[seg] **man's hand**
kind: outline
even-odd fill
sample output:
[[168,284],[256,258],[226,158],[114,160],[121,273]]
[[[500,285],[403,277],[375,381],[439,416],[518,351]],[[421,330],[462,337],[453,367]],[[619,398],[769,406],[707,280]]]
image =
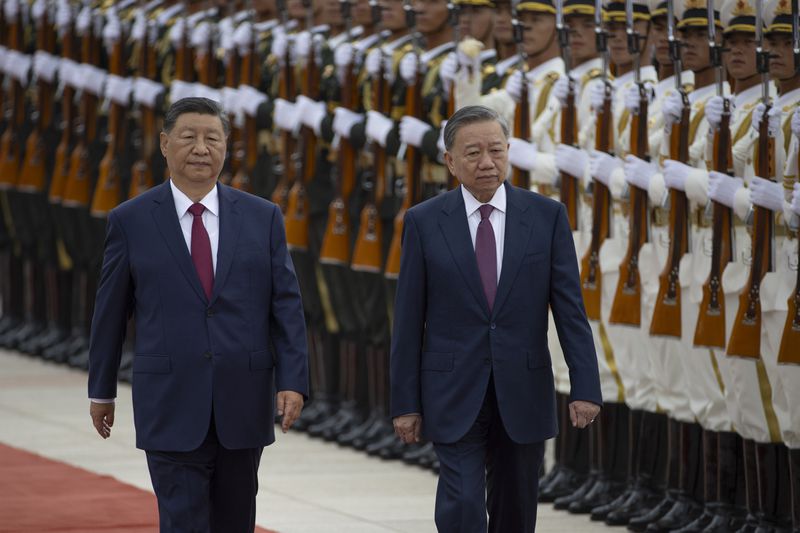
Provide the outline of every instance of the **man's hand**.
[[416,414],[409,414],[396,417],[393,420],[394,429],[397,436],[406,444],[420,442],[421,438],[421,429],[422,419],[420,415]]
[[115,403],[104,403],[90,402],[90,414],[94,428],[102,438],[106,439],[110,437],[111,431],[114,421]]
[[595,418],[600,412],[600,406],[590,402],[578,400],[569,403],[570,418],[573,426],[581,429],[586,427],[593,422]]
[[283,433],[287,433],[290,428],[300,415],[304,403],[302,394],[293,391],[281,391],[277,393],[277,412],[278,416],[282,416],[281,427]]

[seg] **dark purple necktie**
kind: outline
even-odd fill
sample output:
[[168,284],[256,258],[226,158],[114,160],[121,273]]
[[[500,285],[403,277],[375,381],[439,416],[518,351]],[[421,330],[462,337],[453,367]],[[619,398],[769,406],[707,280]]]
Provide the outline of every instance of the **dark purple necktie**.
[[202,286],[208,298],[210,301],[213,287],[214,277],[210,240],[207,232],[202,220],[202,215],[206,208],[201,203],[194,203],[188,210],[193,216],[191,236],[191,253],[192,259]]
[[492,310],[497,290],[497,267],[496,242],[493,228],[489,219],[494,207],[489,204],[483,204],[479,209],[481,217],[477,230],[475,245],[475,251],[480,275],[484,291],[490,311]]

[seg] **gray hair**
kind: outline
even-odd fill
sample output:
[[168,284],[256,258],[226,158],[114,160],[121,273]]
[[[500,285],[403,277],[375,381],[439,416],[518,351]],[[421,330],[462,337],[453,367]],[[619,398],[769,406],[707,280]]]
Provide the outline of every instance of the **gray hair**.
[[494,121],[500,124],[503,134],[507,140],[509,136],[509,129],[505,120],[495,111],[485,106],[477,105],[462,107],[452,115],[446,124],[443,135],[446,150],[450,151],[453,147],[458,130],[465,126],[476,123]]
[[217,116],[221,121],[225,135],[228,136],[230,132],[230,121],[226,113],[218,102],[204,97],[187,97],[173,102],[167,111],[164,122],[164,132],[170,133],[174,127],[177,120],[181,115],[189,113],[194,113]]

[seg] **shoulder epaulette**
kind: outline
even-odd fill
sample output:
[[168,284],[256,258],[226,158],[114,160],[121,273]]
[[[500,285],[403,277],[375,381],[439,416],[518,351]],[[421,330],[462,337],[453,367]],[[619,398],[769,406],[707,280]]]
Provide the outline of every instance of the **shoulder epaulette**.
[[582,87],[591,80],[598,78],[602,75],[602,69],[596,67],[591,69],[582,76],[580,82]]

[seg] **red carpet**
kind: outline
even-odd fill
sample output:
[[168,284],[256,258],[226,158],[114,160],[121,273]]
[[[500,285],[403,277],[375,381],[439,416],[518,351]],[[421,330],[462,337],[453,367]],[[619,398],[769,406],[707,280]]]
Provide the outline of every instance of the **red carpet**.
[[[155,495],[123,483],[109,476],[104,476],[0,444],[0,533],[153,533],[158,531],[158,516]],[[270,533],[266,529],[256,528],[257,533]]]

